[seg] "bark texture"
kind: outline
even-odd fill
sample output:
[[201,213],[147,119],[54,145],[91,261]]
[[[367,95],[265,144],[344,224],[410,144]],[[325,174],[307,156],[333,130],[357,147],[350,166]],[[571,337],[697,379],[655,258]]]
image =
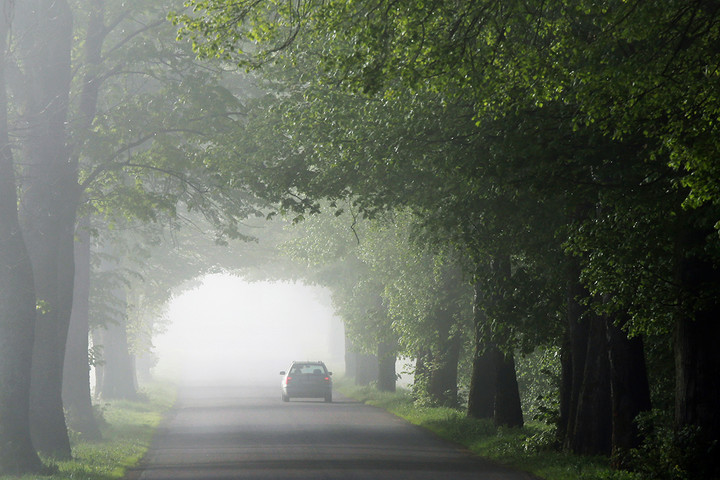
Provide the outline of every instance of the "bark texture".
[[65,354],[62,397],[67,414],[67,419],[69,426],[72,430],[81,434],[83,438],[95,440],[100,438],[101,434],[94,414],[90,384],[90,369],[88,352],[89,318],[90,262],[90,236],[87,221],[81,221],[77,233],[77,240],[75,246],[75,266],[74,299]]
[[497,369],[495,384],[494,424],[511,427],[522,427],[524,423],[515,366],[514,357],[512,354],[507,354],[497,351],[495,364]]
[[473,418],[484,419],[490,419],[494,417],[495,387],[496,370],[494,361],[496,356],[494,351],[487,351],[483,345],[478,345],[474,356],[471,377],[467,415]]
[[[99,439],[101,435],[93,410],[89,380],[90,368],[88,356],[90,273],[90,244],[89,221],[86,216],[78,224],[75,248],[75,277],[72,309],[66,346],[62,396],[67,413],[67,419],[71,428],[87,439]],[[98,67],[102,61],[102,46],[109,31],[104,24],[104,0],[94,0],[88,3],[89,19],[85,44],[85,63],[90,67],[84,77],[80,95],[78,125],[80,129],[89,129],[96,115],[98,98],[101,82],[97,75]],[[77,164],[79,152],[71,152],[73,163]]]
[[676,264],[675,281],[680,287],[679,298],[681,307],[676,314],[674,338],[675,376],[675,423],[678,428],[689,427],[698,431],[698,451],[705,451],[703,465],[696,465],[696,476],[714,478],[720,475],[720,463],[717,459],[720,440],[720,383],[717,378],[720,367],[720,349],[717,344],[720,333],[720,296],[718,290],[720,283],[720,267],[710,253],[709,243],[717,241],[712,218],[701,210],[685,216],[676,241]]
[[561,396],[561,425],[559,429],[564,435],[561,439],[565,448],[573,453],[595,455],[610,454],[612,438],[612,410],[611,406],[609,349],[605,319],[590,312],[584,302],[588,297],[588,292],[580,282],[580,265],[577,259],[571,258],[568,265],[568,292],[567,301],[568,335],[563,361]]
[[446,336],[439,343],[437,350],[430,354],[430,362],[428,374],[427,391],[426,393],[433,404],[450,407],[456,407],[458,404],[457,383],[458,377],[458,365],[461,346],[461,338],[457,335],[448,335],[445,331]]
[[357,385],[368,385],[378,380],[378,358],[374,355],[360,353],[362,354],[358,354],[355,381]]
[[563,363],[563,372],[562,376],[564,381],[563,394],[560,399],[568,404],[561,404],[561,418],[562,424],[559,430],[565,433],[561,439],[566,449],[573,450],[573,439],[577,418],[578,405],[582,387],[586,363],[589,334],[589,326],[586,318],[588,309],[582,304],[582,300],[588,297],[588,292],[580,283],[580,266],[576,259],[571,259],[568,266],[567,320],[568,326],[567,357]]
[[22,38],[20,43],[26,90],[24,100],[27,125],[23,151],[24,179],[22,186],[21,221],[33,268],[37,299],[41,306],[36,323],[31,382],[30,415],[33,444],[41,452],[57,459],[69,459],[71,455],[61,396],[63,360],[71,309],[74,272],[73,249],[75,213],[78,198],[77,165],[71,160],[66,133],[70,76],[70,57],[73,25],[70,7],[66,0],[35,0],[22,3]]
[[[104,398],[137,399],[137,380],[135,371],[134,358],[130,351],[127,332],[127,323],[123,310],[118,312],[118,316],[103,329],[101,333],[103,358],[104,363],[103,368],[102,382],[98,387],[99,395]],[[118,305],[126,305],[125,291],[118,289],[113,294],[118,300]]]
[[390,342],[384,341],[379,343],[378,348],[378,389],[381,391],[392,392],[396,391],[396,383],[397,379],[396,368],[396,356],[397,342]]
[[6,85],[5,78],[5,52],[11,12],[5,11],[0,17],[0,474],[19,474],[40,472],[42,465],[31,442],[29,416],[30,375],[35,316],[35,298],[31,264],[20,228],[17,212],[17,199],[13,157],[8,138]]
[[612,427],[612,416],[610,389],[610,370],[605,323],[603,318],[592,315],[589,319],[590,325],[588,339],[586,347],[587,351],[582,380],[578,393],[578,398],[575,410],[572,414],[575,418],[573,429],[568,431],[570,449],[575,453],[591,455],[609,455],[611,451]]
[[496,425],[515,426],[521,426],[524,424],[513,354],[509,353],[503,353],[494,341],[494,334],[487,318],[484,306],[485,297],[480,284],[476,282],[474,304],[475,344],[467,413],[470,417],[482,419],[492,419]]
[[473,312],[475,332],[475,346],[468,399],[468,416],[480,419],[491,419],[494,415],[496,377],[496,367],[495,363],[497,356],[496,347],[485,339],[483,331],[487,320],[483,305],[484,293],[480,282],[474,284],[474,299]]
[[612,451],[614,464],[618,469],[624,466],[624,455],[629,449],[639,447],[641,439],[636,421],[636,417],[642,412],[650,411],[651,406],[649,385],[642,339],[638,337],[629,339],[624,331],[612,321],[607,322],[607,334],[609,346],[609,350],[612,408]]
[[560,444],[564,443],[567,436],[567,429],[569,425],[569,421],[571,408],[571,400],[573,388],[572,382],[573,376],[573,365],[571,351],[571,343],[568,335],[567,335],[561,346],[560,356],[561,368],[559,394],[559,415],[557,429],[557,439]]

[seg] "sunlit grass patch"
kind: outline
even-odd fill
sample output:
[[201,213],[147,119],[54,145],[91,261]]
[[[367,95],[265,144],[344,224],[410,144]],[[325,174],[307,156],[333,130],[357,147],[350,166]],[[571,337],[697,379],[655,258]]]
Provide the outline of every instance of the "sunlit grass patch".
[[[22,480],[40,479],[55,480],[110,480],[122,478],[128,468],[136,465],[143,457],[150,445],[155,431],[163,419],[163,414],[173,405],[175,398],[175,392],[173,387],[169,385],[153,384],[143,388],[140,401],[115,400],[104,403],[99,407],[104,421],[101,427],[103,439],[95,442],[79,440],[71,433],[73,460],[69,461],[56,462],[44,459],[45,463],[55,468],[56,473],[44,476],[23,476]],[[18,477],[0,476],[0,480],[17,480]]]

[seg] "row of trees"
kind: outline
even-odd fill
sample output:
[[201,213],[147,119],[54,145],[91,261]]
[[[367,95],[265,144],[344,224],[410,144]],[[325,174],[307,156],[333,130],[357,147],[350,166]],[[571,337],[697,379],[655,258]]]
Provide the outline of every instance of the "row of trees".
[[[317,283],[331,290],[334,305],[345,325],[348,355],[359,355],[360,360],[355,366],[346,364],[346,373],[362,385],[376,380],[379,390],[395,391],[397,377],[396,364],[400,357],[414,360],[413,391],[418,401],[429,404],[458,407],[463,403],[458,394],[459,385],[468,383],[469,377],[460,382],[458,376],[467,372],[460,365],[468,365],[472,330],[472,289],[452,256],[423,251],[410,238],[412,217],[408,212],[391,215],[373,223],[355,218],[353,230],[349,229],[351,216],[325,213],[306,220],[292,229],[292,237],[279,247],[283,253],[303,265],[303,280]],[[367,372],[368,357],[375,360],[375,370]],[[513,421],[523,423],[521,416]]]
[[[187,45],[176,44],[174,30],[165,19],[170,6],[162,2],[86,0],[31,0],[2,2],[0,77],[0,148],[2,152],[0,179],[0,434],[0,473],[38,472],[43,467],[36,452],[62,460],[72,456],[65,413],[74,431],[89,437],[98,435],[89,394],[88,329],[95,327],[93,355],[104,354],[105,369],[99,390],[114,397],[134,394],[128,343],[148,344],[153,322],[147,318],[153,304],[161,303],[168,289],[203,272],[212,249],[206,246],[203,255],[159,247],[160,238],[173,239],[171,230],[191,218],[207,233],[214,233],[218,240],[242,237],[239,221],[257,214],[262,203],[228,183],[204,162],[213,155],[206,146],[230,137],[243,112],[241,98],[252,94],[246,82],[235,74],[228,85],[221,67],[198,63]],[[150,261],[141,257],[154,250],[155,267],[149,280]],[[158,224],[140,236],[138,224]],[[162,250],[173,256],[173,262],[160,260]],[[125,326],[132,319],[135,332]],[[158,225],[170,227],[164,234]]]
[[[579,453],[619,453],[640,443],[635,417],[653,405],[672,415],[676,427],[710,450],[717,443],[719,386],[714,381],[720,357],[712,342],[718,337],[718,177],[717,160],[718,5],[711,1],[629,2],[559,1],[395,2],[389,0],[278,2],[198,0],[191,16],[174,15],[200,53],[263,68],[266,83],[261,91],[249,88],[237,75],[229,85],[215,63],[198,64],[164,21],[169,5],[138,2],[35,0],[3,4],[0,126],[0,471],[37,471],[41,466],[35,450],[62,459],[71,455],[61,398],[63,378],[87,383],[87,332],[92,318],[119,318],[107,306],[144,305],[137,294],[125,294],[126,279],[104,288],[102,305],[94,311],[85,296],[102,282],[89,281],[87,244],[101,244],[102,270],[127,270],[128,249],[109,242],[109,234],[135,221],[168,223],[199,212],[222,237],[241,237],[238,222],[269,204],[300,219],[326,202],[341,221],[349,214],[356,248],[321,235],[291,245],[294,255],[326,267],[313,279],[334,287],[334,296],[357,346],[378,352],[384,386],[392,388],[391,357],[401,354],[415,359],[418,397],[437,404],[458,404],[458,364],[469,363],[467,414],[510,425],[521,425],[514,356],[541,348],[561,351],[558,435],[565,448]],[[195,256],[182,271],[170,271],[157,290],[194,275],[205,258]],[[390,220],[360,231],[359,217]],[[712,475],[712,456],[709,464],[696,463],[697,476]],[[81,410],[90,408],[89,393],[82,393]],[[70,329],[73,309],[80,328]]]
[[[189,1],[194,13],[173,17],[199,53],[263,69],[277,93],[261,100],[243,135],[248,141],[232,149],[246,163],[230,166],[224,175],[260,180],[251,187],[300,215],[317,208],[318,199],[350,199],[355,210],[370,218],[394,209],[410,209],[417,222],[417,236],[432,252],[452,252],[475,288],[473,371],[467,413],[507,421],[498,410],[513,383],[497,379],[513,376],[513,352],[549,344],[562,349],[559,433],[564,447],[579,453],[619,453],[640,443],[635,417],[649,408],[658,377],[675,376],[670,408],[676,428],[692,430],[699,445],[717,444],[719,391],[712,374],[720,365],[720,355],[712,344],[718,336],[718,221],[717,142],[718,22],[720,10],[715,2],[558,2],[349,1],[259,2]],[[674,365],[668,366],[659,350],[671,342]],[[655,406],[667,406],[666,398],[656,394]]]

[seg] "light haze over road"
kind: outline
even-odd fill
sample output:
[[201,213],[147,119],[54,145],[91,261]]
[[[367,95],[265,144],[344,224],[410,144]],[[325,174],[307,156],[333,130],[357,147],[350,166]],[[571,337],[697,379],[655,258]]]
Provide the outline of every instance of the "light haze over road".
[[185,387],[180,390],[177,405],[156,435],[153,445],[139,468],[129,472],[128,479],[157,480],[204,479],[285,479],[302,480],[335,479],[382,480],[386,479],[481,480],[527,480],[535,478],[527,474],[511,471],[477,458],[449,443],[380,409],[360,404],[335,393],[335,403],[325,404],[322,399],[281,401],[279,385],[263,387]]

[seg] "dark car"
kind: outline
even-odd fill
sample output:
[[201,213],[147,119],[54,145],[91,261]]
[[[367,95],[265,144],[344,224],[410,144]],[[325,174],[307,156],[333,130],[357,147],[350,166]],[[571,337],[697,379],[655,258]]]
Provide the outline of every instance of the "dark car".
[[282,383],[282,400],[287,402],[292,398],[323,398],[327,403],[332,402],[332,382],[331,378],[332,372],[328,371],[324,363],[320,361],[293,361],[287,372],[282,370],[279,374],[283,376]]

